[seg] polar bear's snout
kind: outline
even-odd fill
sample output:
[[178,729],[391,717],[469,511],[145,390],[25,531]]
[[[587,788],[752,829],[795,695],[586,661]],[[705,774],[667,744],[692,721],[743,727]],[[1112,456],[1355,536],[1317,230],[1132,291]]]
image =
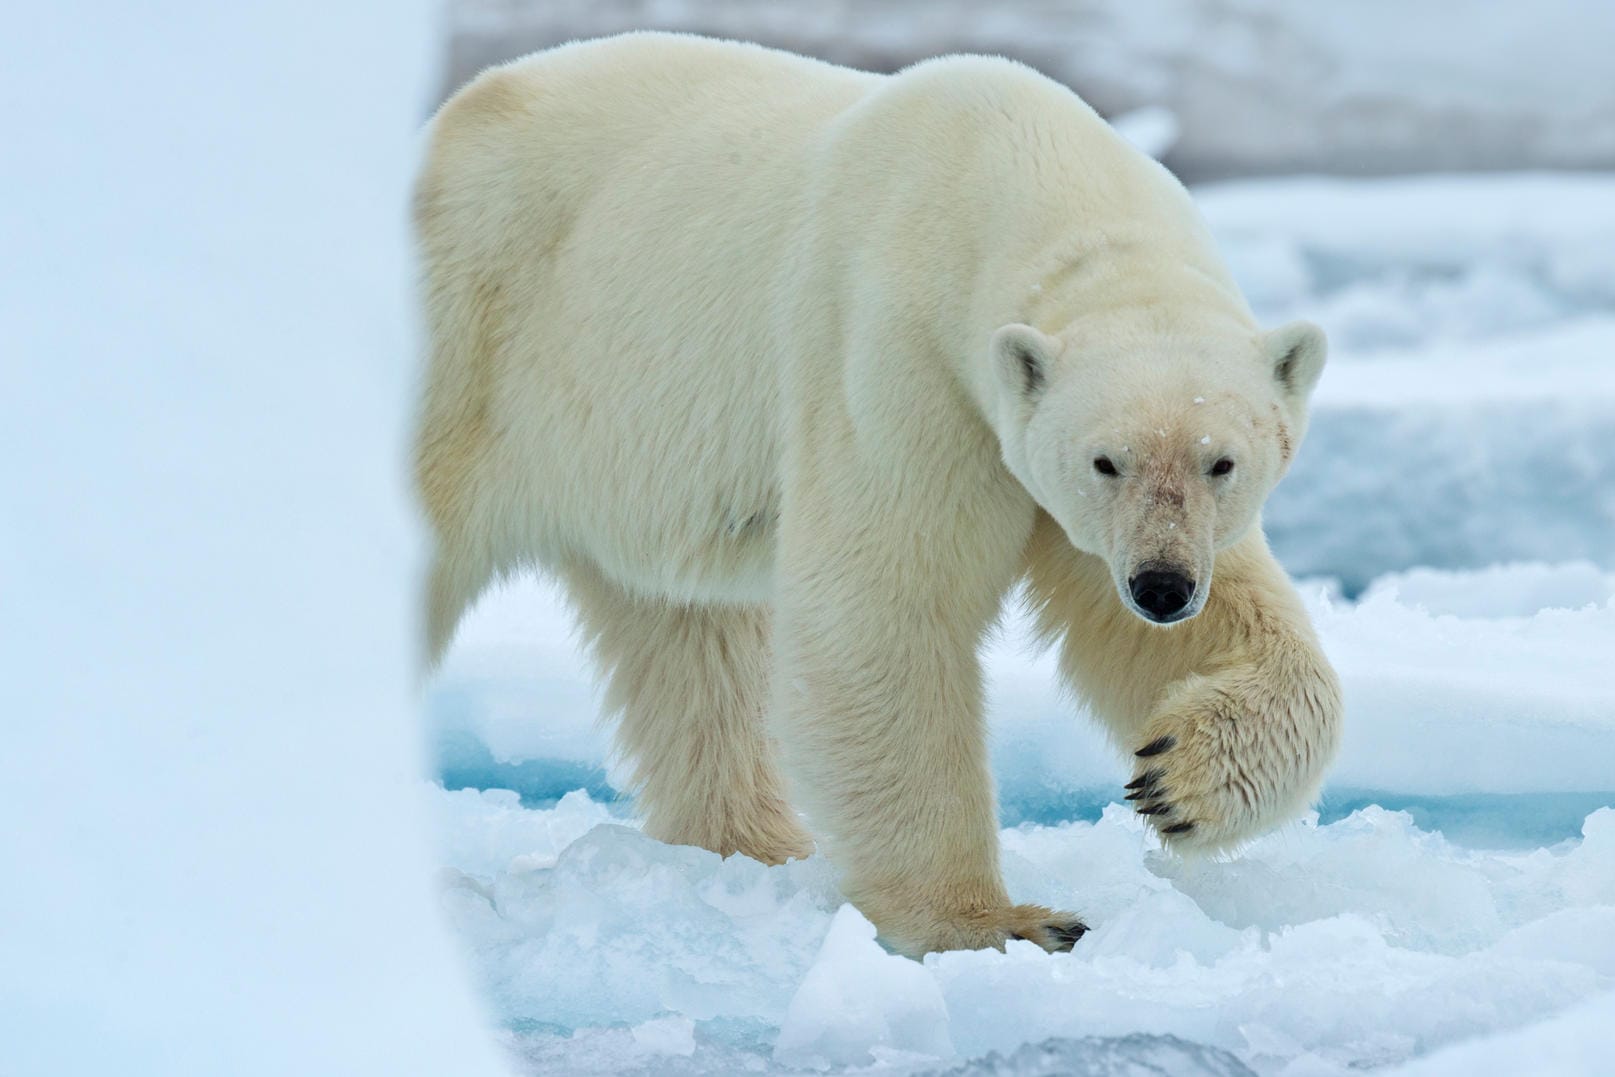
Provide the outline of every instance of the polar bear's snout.
[[1135,609],[1148,619],[1160,624],[1168,624],[1192,616],[1199,608],[1190,606],[1196,592],[1196,582],[1176,567],[1158,562],[1151,562],[1140,566],[1140,570],[1129,579],[1128,587]]

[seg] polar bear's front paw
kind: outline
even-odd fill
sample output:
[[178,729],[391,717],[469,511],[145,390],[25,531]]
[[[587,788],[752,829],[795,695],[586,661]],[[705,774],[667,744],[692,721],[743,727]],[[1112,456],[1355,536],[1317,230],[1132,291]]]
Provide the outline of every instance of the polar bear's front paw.
[[[1164,837],[1181,838],[1194,830],[1197,820],[1188,816],[1187,803],[1172,798],[1172,790],[1165,783],[1167,772],[1166,766],[1148,766],[1124,787],[1129,790],[1124,800],[1137,802],[1135,809],[1138,815],[1150,817],[1150,821]],[[1176,738],[1165,734],[1134,753],[1137,757],[1152,758],[1176,746]]]
[[1325,675],[1290,692],[1273,692],[1262,679],[1248,670],[1241,676],[1189,679],[1171,694],[1145,728],[1126,797],[1169,846],[1212,850],[1227,848],[1299,814],[1309,803],[1338,741],[1339,697],[1332,675]]

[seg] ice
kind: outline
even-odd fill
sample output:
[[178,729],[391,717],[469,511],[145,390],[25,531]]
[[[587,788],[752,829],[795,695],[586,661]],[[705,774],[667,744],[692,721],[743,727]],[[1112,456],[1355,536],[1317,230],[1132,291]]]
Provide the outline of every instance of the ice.
[[631,1035],[636,1044],[648,1054],[670,1056],[691,1056],[695,1051],[694,1023],[691,1019],[682,1017],[668,1017],[647,1021],[631,1029]]
[[[1615,565],[1615,500],[1608,476],[1615,473],[1615,404],[1589,384],[1584,395],[1568,379],[1557,383],[1558,400],[1531,399],[1534,389],[1500,390],[1498,399],[1425,405],[1418,398],[1417,377],[1398,378],[1392,368],[1378,372],[1386,398],[1401,392],[1409,398],[1372,404],[1329,404],[1327,386],[1338,375],[1342,385],[1352,376],[1343,369],[1327,372],[1315,417],[1295,466],[1270,499],[1264,517],[1275,552],[1298,574],[1336,576],[1355,592],[1382,574],[1416,567],[1481,568],[1498,561],[1585,561]],[[1553,340],[1538,340],[1535,349],[1545,376],[1563,375],[1580,360],[1555,360]],[[1595,357],[1615,350],[1615,333],[1600,332],[1575,354]],[[1457,384],[1471,372],[1455,368],[1448,373]],[[1523,360],[1532,346],[1518,348]]]
[[951,1058],[955,1053],[949,1036],[947,1008],[937,983],[922,965],[885,951],[877,942],[877,930],[853,907],[845,904],[835,913],[813,965],[807,970],[786,1011],[774,1050],[774,1059],[792,1067],[822,1069],[835,1065],[862,1065],[904,1057],[908,1060]]
[[1004,1056],[995,1051],[978,1060],[935,1073],[937,1077],[1150,1077],[1167,1073],[1176,1077],[1252,1077],[1251,1072],[1232,1054],[1169,1036],[1134,1034],[1118,1037],[1052,1038],[1039,1044],[1027,1044]]
[[[673,1011],[702,1021],[721,1017],[737,1022],[770,1018],[776,1025],[794,990],[791,974],[800,975],[812,962],[836,901],[828,864],[818,859],[773,870],[743,858],[722,859],[701,849],[663,846],[622,821],[599,823],[551,857],[552,844],[542,845],[536,857],[522,834],[545,827],[545,841],[599,808],[580,792],[554,809],[529,810],[508,802],[485,805],[482,849],[465,863],[477,871],[449,870],[445,903],[452,921],[471,938],[483,969],[492,979],[501,1017],[513,1023],[536,1022],[574,1027],[621,1021],[640,1023]],[[508,835],[504,868],[488,873],[490,851],[499,834]],[[466,804],[454,806],[464,826]]]
[[1418,567],[1475,568],[1510,560],[1557,562],[1580,559],[1615,567],[1615,366],[1615,177],[1607,175],[1421,177],[1365,181],[1306,179],[1251,181],[1200,188],[1196,195],[1256,312],[1269,324],[1308,317],[1329,329],[1332,358],[1315,396],[1312,426],[1291,475],[1272,497],[1264,517],[1275,548],[1293,572],[1339,577],[1353,592],[1386,572]]
[[[1336,785],[1443,794],[1482,792],[1531,793],[1615,788],[1615,684],[1601,672],[1608,655],[1615,654],[1615,602],[1609,601],[1607,584],[1595,582],[1582,596],[1580,609],[1545,609],[1530,616],[1460,617],[1410,606],[1388,584],[1355,605],[1317,604],[1313,612],[1328,651],[1343,677],[1350,713],[1340,760],[1330,779]],[[1471,602],[1480,602],[1489,574],[1463,585]],[[1552,601],[1578,601],[1561,591]]]
[[1541,0],[1528,6],[1465,0],[1426,5],[1370,0],[1344,5],[1292,3],[1285,0],[1132,0],[1126,3],[1026,0],[1014,5],[985,5],[958,0],[880,0],[858,4],[795,5],[788,9],[734,0],[560,0],[458,0],[450,5],[452,67],[445,87],[461,84],[481,66],[562,41],[650,26],[753,40],[872,70],[892,70],[925,57],[964,50],[1016,57],[1074,87],[1106,115],[1133,115],[1146,109],[1170,112],[1174,127],[1168,162],[1192,176],[1325,172],[1348,174],[1541,167],[1608,168],[1615,159],[1615,92],[1606,76],[1608,40],[1615,35],[1615,10],[1588,0]]
[[1484,1073],[1513,1074],[1598,1075],[1610,1071],[1610,1030],[1615,1018],[1615,992],[1603,994],[1543,1021],[1522,1029],[1489,1036],[1444,1049],[1393,1071],[1398,1077],[1469,1077]]
[[1387,601],[1421,609],[1432,614],[1471,618],[1522,618],[1550,609],[1575,610],[1608,605],[1615,596],[1615,572],[1605,572],[1589,562],[1572,562],[1556,565],[1525,563],[1499,564],[1478,571],[1456,572],[1422,568],[1386,575],[1375,580],[1362,597],[1365,602]]
[[498,1060],[460,956],[435,912],[410,669],[414,537],[399,467],[412,350],[405,209],[419,107],[430,72],[427,3],[279,3],[7,7],[0,80],[9,118],[0,188],[0,327],[0,604],[0,815],[0,1070],[9,1076],[497,1073]]
[[[1126,806],[1111,804],[1097,821],[1024,826],[1002,832],[1011,896],[1075,909],[1093,928],[1071,955],[1047,955],[1029,943],[1011,943],[1005,952],[947,953],[916,963],[883,951],[867,921],[837,896],[830,867],[816,858],[775,868],[653,842],[578,793],[552,808],[522,808],[510,798],[483,794],[502,826],[485,829],[473,872],[452,874],[444,898],[477,959],[516,1056],[585,1072],[612,1028],[632,1030],[616,1043],[621,1052],[659,1049],[695,1064],[773,1071],[871,1066],[911,1074],[1048,1041],[1175,1035],[1184,1045],[1141,1044],[1139,1050],[1204,1052],[1203,1072],[1236,1072],[1218,1050],[1260,1073],[1336,1073],[1399,1062],[1469,1037],[1521,1026],[1615,988],[1615,808],[1589,814],[1579,839],[1527,851],[1469,849],[1416,827],[1407,815],[1371,806],[1329,825],[1308,820],[1258,840],[1234,858],[1188,862],[1166,855]],[[438,790],[439,810],[463,829],[469,793]],[[602,820],[553,858],[553,843],[591,818]],[[1017,1072],[1003,1058],[958,1072]],[[1107,1040],[1105,1058],[1132,1058]]]
[[[1557,318],[1608,310],[1615,301],[1615,244],[1614,178],[1608,174],[1436,175],[1359,180],[1312,177],[1252,180],[1195,187],[1195,198],[1258,312],[1275,319],[1300,310],[1328,311],[1339,298],[1363,291],[1380,297],[1387,307],[1409,307],[1421,340],[1454,334],[1473,339],[1540,325],[1546,312]],[[1486,301],[1501,294],[1517,297],[1502,312]]]
[[592,800],[586,791],[576,790],[561,796],[553,811],[542,813],[522,812],[518,793],[502,789],[464,789],[447,792],[444,804],[437,810],[443,847],[447,852],[446,865],[470,875],[491,876],[509,865],[508,848],[521,847],[520,865],[527,869],[554,867],[561,851],[600,824],[624,821],[604,804]]

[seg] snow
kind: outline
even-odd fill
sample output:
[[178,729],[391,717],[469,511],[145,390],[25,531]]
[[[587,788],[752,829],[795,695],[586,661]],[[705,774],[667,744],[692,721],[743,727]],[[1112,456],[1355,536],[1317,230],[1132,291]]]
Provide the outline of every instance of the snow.
[[817,858],[776,868],[652,842],[639,832],[565,608],[549,583],[523,578],[486,597],[468,622],[428,698],[443,784],[426,790],[443,832],[444,902],[491,1000],[505,1050],[522,1071],[585,1073],[799,1072],[1346,1074],[1367,1067],[1468,1075],[1506,1058],[1515,1072],[1600,1073],[1602,1032],[1615,1012],[1615,683],[1604,672],[1615,647],[1615,290],[1615,178],[1529,175],[1362,181],[1281,180],[1224,185],[1198,192],[1212,226],[1265,323],[1308,316],[1330,329],[1333,350],[1298,466],[1271,500],[1266,522],[1343,680],[1349,709],[1343,748],[1316,814],[1219,861],[1185,862],[1165,855],[1118,801],[1128,768],[1058,687],[1052,655],[1037,652],[1013,603],[984,653],[1007,882],[1014,898],[1078,910],[1094,927],[1071,955],[1045,955],[1028,944],[907,961],[884,952],[863,917],[839,899],[833,866]]
[[1328,327],[1332,357],[1316,395],[1310,432],[1291,474],[1270,500],[1265,519],[1275,550],[1296,574],[1337,577],[1354,593],[1385,572],[1417,567],[1479,568],[1501,561],[1563,561],[1615,562],[1615,280],[1615,176],[1440,176],[1364,181],[1306,179],[1255,181],[1200,189],[1198,199],[1245,292],[1267,325],[1302,316]]
[[1615,596],[1615,572],[1606,572],[1587,562],[1572,562],[1553,566],[1523,563],[1495,565],[1479,571],[1457,572],[1420,568],[1381,577],[1362,596],[1365,602],[1383,599],[1426,610],[1430,614],[1472,618],[1527,618],[1542,610],[1574,610],[1607,605]]
[[981,1059],[936,1072],[942,1077],[1140,1077],[1164,1074],[1209,1077],[1250,1077],[1251,1071],[1229,1053],[1173,1037],[1135,1033],[1119,1037],[1052,1038],[1041,1043],[1024,1045],[1009,1053],[990,1052]]
[[434,909],[409,678],[414,539],[397,470],[411,340],[402,209],[429,64],[426,3],[260,4],[8,8],[0,80],[8,115],[0,213],[6,284],[0,288],[0,505],[0,709],[6,736],[0,756],[0,1070],[9,1076],[497,1072],[499,1065],[468,977]]
[[[1005,872],[1013,897],[1077,908],[1095,927],[1071,955],[1046,955],[1030,943],[1011,943],[1006,952],[947,953],[915,963],[882,950],[869,923],[836,895],[830,867],[816,858],[777,867],[654,842],[579,792],[551,808],[524,808],[509,794],[433,790],[451,838],[446,903],[479,964],[514,1054],[571,1072],[659,1072],[664,1060],[644,1045],[665,1042],[695,1067],[795,1070],[882,1065],[884,1072],[913,1073],[1053,1039],[1168,1035],[1231,1054],[1258,1073],[1338,1073],[1397,1062],[1465,1038],[1525,1026],[1615,986],[1615,810],[1602,808],[1584,819],[1581,840],[1525,851],[1471,850],[1416,827],[1407,815],[1371,806],[1327,826],[1308,820],[1259,840],[1228,861],[1186,863],[1165,855],[1125,806],[1111,805],[1099,820],[1004,830]],[[458,854],[454,835],[477,834],[471,854]],[[492,834],[503,834],[503,867],[490,858]]]
[[1615,83],[1607,77],[1607,44],[1615,35],[1615,8],[1595,0],[1540,0],[1527,6],[1475,0],[1412,5],[1398,0],[1359,0],[1351,4],[1311,4],[1280,0],[1128,0],[1024,0],[1012,5],[988,5],[961,0],[866,0],[858,4],[778,5],[732,0],[457,0],[449,4],[451,55],[445,93],[483,66],[562,41],[642,28],[674,29],[743,38],[873,70],[893,70],[931,55],[964,51],[1008,55],[1073,86],[1106,116],[1152,116],[1139,144],[1168,149],[1167,162],[1181,174],[1197,177],[1326,171],[1345,174],[1542,167],[1581,169],[1615,166]]
[[877,942],[876,928],[853,907],[844,904],[835,912],[816,956],[801,978],[784,1015],[773,1053],[775,1060],[795,1068],[824,1069],[832,1065],[858,1065],[914,1059],[948,1058],[955,1054],[949,1030],[949,1014],[940,986],[924,966],[885,951]]
[[1449,1047],[1393,1071],[1400,1077],[1463,1077],[1483,1073],[1595,1074],[1607,1072],[1610,1061],[1609,1032],[1615,1017],[1615,991],[1599,996],[1534,1025]]
[[[1341,672],[1355,721],[1348,722],[1341,757],[1331,776],[1333,783],[1415,793],[1544,793],[1559,790],[1607,790],[1615,786],[1615,685],[1600,668],[1615,649],[1615,602],[1610,599],[1607,579],[1571,599],[1580,609],[1544,609],[1529,616],[1456,616],[1406,604],[1394,577],[1373,588],[1358,605],[1345,606],[1324,602],[1314,606],[1314,617],[1332,660]],[[1438,579],[1473,603],[1489,578],[1502,570],[1479,574],[1413,574],[1413,581]],[[1575,570],[1552,573],[1526,566],[1516,574],[1565,578]]]

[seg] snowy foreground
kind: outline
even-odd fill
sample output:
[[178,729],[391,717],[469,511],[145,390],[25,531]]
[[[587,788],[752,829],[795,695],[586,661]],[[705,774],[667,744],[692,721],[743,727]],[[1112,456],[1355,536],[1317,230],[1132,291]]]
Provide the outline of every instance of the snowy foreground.
[[428,2],[225,4],[180,0],[158,11],[116,4],[8,6],[0,85],[8,116],[0,190],[0,458],[0,764],[0,1074],[11,1077],[285,1077],[290,1074],[495,1074],[502,1070],[469,981],[433,902],[414,733],[410,599],[418,537],[399,474],[413,345],[403,215],[431,46]]
[[[1576,566],[1456,575],[1416,574],[1378,585],[1356,606],[1319,598],[1314,613],[1346,681],[1350,710],[1346,749],[1319,818],[1276,832],[1226,861],[1187,863],[1166,855],[1119,799],[1124,765],[1054,690],[1046,659],[1029,659],[1014,628],[991,651],[996,763],[1005,818],[1038,818],[1002,834],[1012,897],[1080,910],[1095,927],[1072,955],[1047,956],[1027,943],[1001,953],[946,954],[918,964],[882,952],[869,925],[837,897],[831,866],[817,859],[775,868],[645,839],[623,803],[604,803],[580,789],[548,802],[543,797],[582,774],[603,798],[603,743],[553,595],[536,585],[513,589],[488,602],[446,677],[461,708],[480,682],[471,669],[514,666],[521,632],[534,679],[487,679],[488,784],[527,785],[528,805],[510,789],[431,791],[445,830],[445,904],[472,950],[512,1049],[537,1072],[661,1072],[876,1065],[913,1073],[1051,1038],[1164,1034],[1223,1049],[1257,1072],[1322,1073],[1399,1061],[1457,1040],[1524,1025],[1615,987],[1615,809],[1615,688],[1600,682],[1599,663],[1615,652],[1615,576]],[[1219,1056],[1183,1046],[1169,1072],[1244,1072]],[[547,720],[535,712],[570,697],[551,688],[566,680],[578,708]],[[1496,610],[1450,612],[1483,588]],[[1543,601],[1573,608],[1516,613]],[[1138,1050],[1180,1051],[1153,1041]]]
[[[473,949],[514,1053],[538,1072],[607,1073],[877,1066],[895,1072],[924,1072],[1051,1038],[1169,1034],[1226,1051],[1256,1072],[1329,1073],[1399,1061],[1456,1040],[1528,1024],[1615,987],[1615,810],[1601,809],[1586,820],[1582,841],[1522,852],[1467,850],[1415,827],[1407,816],[1372,806],[1326,827],[1311,821],[1264,839],[1228,862],[1189,865],[1161,854],[1128,809],[1110,806],[1100,821],[1004,830],[1005,871],[1014,897],[1080,909],[1096,926],[1071,955],[1048,955],[1026,942],[1007,950],[931,955],[922,965],[884,952],[867,921],[839,900],[828,865],[817,859],[777,868],[652,841],[580,791],[547,810],[523,810],[509,792],[438,793],[453,854],[445,903]],[[1194,1051],[1173,1072],[1245,1072],[1215,1052]]]
[[1203,191],[1202,203],[1264,320],[1310,315],[1330,328],[1336,348],[1298,471],[1277,492],[1268,517],[1276,548],[1295,572],[1348,695],[1346,743],[1317,814],[1220,861],[1188,863],[1165,854],[1119,801],[1125,765],[1055,686],[1051,657],[1030,651],[1014,610],[986,655],[1007,879],[1013,898],[1080,910],[1095,928],[1070,955],[1046,955],[1029,945],[909,961],[883,952],[820,858],[775,868],[649,841],[617,794],[607,735],[593,724],[598,703],[555,592],[531,580],[489,597],[467,624],[430,697],[442,784],[428,793],[443,829],[444,902],[491,1000],[506,1048],[524,1071],[550,1073],[792,1072],[1337,1074],[1369,1067],[1439,1074],[1611,1072],[1607,1031],[1615,1016],[1615,683],[1605,671],[1615,651],[1615,180],[1604,178],[1497,177],[1368,183],[1275,181]]

